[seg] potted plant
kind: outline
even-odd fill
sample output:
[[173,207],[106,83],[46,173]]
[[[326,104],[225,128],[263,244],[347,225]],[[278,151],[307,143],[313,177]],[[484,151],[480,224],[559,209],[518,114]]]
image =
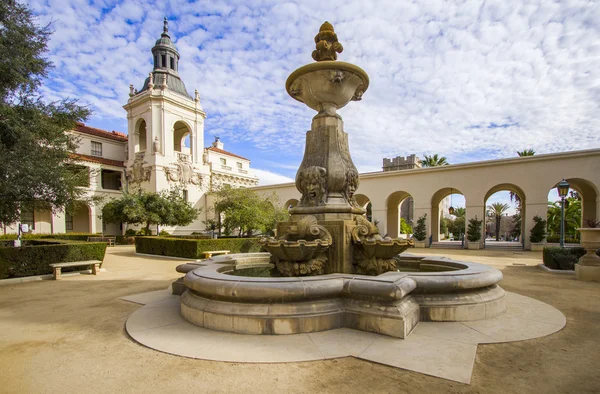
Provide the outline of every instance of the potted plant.
[[476,215],[475,218],[469,219],[469,224],[467,229],[468,249],[473,250],[478,250],[480,247],[479,242],[481,238],[481,234],[482,220],[478,220]]
[[417,221],[417,225],[413,228],[413,237],[415,241],[415,248],[425,248],[425,240],[427,235],[426,228],[426,218],[427,214],[422,215]]
[[580,280],[589,281],[600,281],[600,257],[596,254],[596,250],[600,248],[600,222],[592,219],[587,219],[586,221],[587,227],[577,229],[581,235],[581,244],[587,253],[579,259],[579,263],[575,265],[576,278]]
[[531,243],[531,251],[542,251],[544,247],[546,238],[546,231],[547,221],[541,217],[536,215],[533,219],[535,223],[530,232],[530,237],[529,239]]

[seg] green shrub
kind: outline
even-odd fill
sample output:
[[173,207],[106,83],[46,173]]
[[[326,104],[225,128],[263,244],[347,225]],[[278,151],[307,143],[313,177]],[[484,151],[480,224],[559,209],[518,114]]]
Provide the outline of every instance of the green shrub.
[[135,237],[136,253],[150,254],[195,259],[203,258],[203,252],[214,250],[229,250],[233,253],[242,253],[257,252],[261,250],[261,246],[257,242],[256,238],[209,239],[187,239],[168,237]]
[[[77,242],[66,242],[59,240],[26,240],[27,246],[17,247],[4,247],[0,248],[0,279],[49,274],[53,271],[48,264],[54,263],[90,260],[103,260],[105,255],[106,243]],[[82,269],[80,267],[73,267],[72,270]]]
[[535,243],[539,243],[543,241],[546,237],[546,231],[547,221],[541,217],[536,215],[533,219],[535,223],[533,227],[531,228],[530,233],[530,242]]
[[158,235],[160,236],[167,237],[171,236],[171,235],[168,231],[164,230],[161,230]]
[[[560,241],[560,235],[556,234],[552,234],[554,235],[547,235],[546,239],[548,243],[559,243]],[[564,242],[567,243],[580,243],[580,240],[576,238],[569,237],[565,237]]]
[[424,215],[418,218],[417,223],[413,230],[413,237],[418,241],[424,241],[426,238],[427,233],[426,232],[426,218],[427,214],[424,214]]
[[[83,241],[87,241],[88,237],[101,236],[101,234],[87,233],[66,233],[48,234],[40,233],[42,234],[28,233],[22,235],[21,239],[57,239],[68,240]],[[7,234],[3,235],[0,235],[0,240],[13,240],[17,239],[17,234]]]
[[585,249],[580,247],[570,248],[563,248],[552,246],[548,246],[543,248],[543,262],[545,266],[551,269],[564,270],[574,270],[574,264],[586,253]]
[[467,230],[467,238],[469,242],[476,242],[480,240],[481,238],[481,234],[482,220],[478,220],[476,215],[476,217],[469,220],[469,224]]
[[130,237],[135,236],[137,232],[135,231],[137,230],[131,229],[127,229],[124,234],[126,237]]

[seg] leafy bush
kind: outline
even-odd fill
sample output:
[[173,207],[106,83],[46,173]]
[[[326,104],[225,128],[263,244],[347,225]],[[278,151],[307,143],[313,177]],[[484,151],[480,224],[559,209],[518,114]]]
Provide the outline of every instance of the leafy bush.
[[417,225],[414,227],[413,231],[413,237],[418,241],[423,241],[425,240],[427,235],[426,230],[426,218],[427,214],[422,215],[417,221]]
[[135,229],[128,229],[126,230],[124,235],[127,237],[131,237],[136,235],[137,233]]
[[530,233],[530,242],[534,243],[538,243],[543,242],[546,237],[546,233],[547,221],[541,217],[536,215],[533,219],[535,223],[533,227],[531,228]]
[[196,259],[203,258],[203,252],[214,250],[229,250],[233,253],[242,253],[257,252],[261,250],[261,246],[257,242],[256,238],[207,239],[188,239],[168,237],[136,237],[135,242],[137,253],[160,255]]
[[[28,233],[22,235],[21,239],[59,239],[66,240],[83,241],[87,241],[87,237],[101,236],[101,234],[87,233],[75,233],[74,232],[70,233],[44,234],[42,233],[32,234]],[[0,240],[13,240],[17,239],[17,234],[7,234],[3,235],[0,235]]]
[[158,235],[161,236],[167,236],[167,237],[171,235],[168,231],[164,230],[161,230]]
[[548,246],[543,248],[543,262],[545,266],[551,269],[564,270],[574,270],[574,265],[579,259],[582,256],[586,253],[585,249],[580,247],[570,248],[563,248],[552,246]]
[[476,242],[480,240],[481,238],[481,234],[482,220],[478,220],[476,215],[476,217],[469,220],[469,224],[467,230],[467,238],[469,242]]
[[[550,243],[559,243],[560,241],[560,235],[556,234],[554,235],[548,235],[546,238],[547,242]],[[567,243],[580,243],[580,240],[576,238],[566,237],[565,236],[564,242]]]
[[[66,242],[58,240],[47,241],[43,240],[28,240],[26,246],[16,248],[12,247],[0,247],[0,279],[20,277],[49,274],[53,272],[49,264],[53,263],[68,262],[91,260],[103,260],[105,255],[106,243],[77,242]],[[73,267],[72,270],[81,269],[78,267]]]
[[413,228],[403,219],[405,218],[401,218],[401,234],[412,234],[413,232]]

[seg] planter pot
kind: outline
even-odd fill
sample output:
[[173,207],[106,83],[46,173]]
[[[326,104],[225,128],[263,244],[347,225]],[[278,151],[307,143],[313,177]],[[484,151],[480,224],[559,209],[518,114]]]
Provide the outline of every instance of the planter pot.
[[534,251],[543,251],[543,248],[548,245],[547,244],[546,242],[533,243],[532,241],[531,246],[531,250]]
[[414,240],[414,247],[417,248],[425,248],[425,241],[422,241]]
[[585,249],[587,253],[579,259],[579,264],[585,266],[600,266],[600,258],[596,255],[595,251],[600,248],[600,228],[580,228],[576,229],[581,233],[581,246]]
[[470,240],[467,245],[467,248],[470,250],[479,250],[480,248],[480,246],[479,241],[471,242]]

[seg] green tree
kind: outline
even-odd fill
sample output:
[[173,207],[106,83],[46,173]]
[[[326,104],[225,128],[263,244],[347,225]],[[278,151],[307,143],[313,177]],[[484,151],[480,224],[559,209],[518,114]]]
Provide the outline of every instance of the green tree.
[[288,216],[287,210],[283,208],[278,208],[280,205],[275,194],[265,198],[261,197],[256,191],[244,188],[236,188],[226,185],[220,190],[214,193],[216,199],[214,206],[215,211],[224,214],[225,218],[223,224],[225,228],[231,230],[238,229],[240,237],[251,234],[252,230],[260,230],[264,232],[272,232],[278,221],[285,220]]
[[84,199],[84,191],[78,187],[87,174],[72,171],[68,166],[70,152],[76,148],[76,138],[64,132],[72,129],[77,121],[86,120],[90,110],[79,106],[72,99],[46,104],[37,90],[52,64],[44,57],[51,32],[49,26],[38,27],[30,9],[15,0],[5,0],[0,2],[0,84],[0,156],[2,160],[0,167],[0,223],[6,225],[19,220],[21,209],[49,209],[58,212],[71,202]]
[[[565,236],[568,236],[572,238],[578,238],[579,234],[577,228],[581,228],[582,206],[582,202],[580,198],[570,196],[565,199]],[[560,232],[561,210],[561,201],[556,201],[554,202],[548,202],[547,220],[548,232],[552,235],[558,235]]]
[[425,155],[421,162],[423,168],[424,167],[433,167],[449,165],[446,158],[438,156],[438,154],[435,154],[431,156]]
[[499,241],[500,237],[500,227],[502,215],[509,209],[509,205],[505,203],[494,203],[487,206],[488,216],[492,217],[495,221],[496,241]]
[[530,242],[537,243],[541,242],[545,239],[546,235],[546,229],[547,221],[540,217],[536,215],[533,219],[535,224],[530,231]]
[[460,238],[463,233],[464,235],[465,229],[465,225],[466,223],[464,213],[462,216],[458,216],[453,220],[448,220],[448,231],[454,235],[455,239]]
[[401,218],[401,222],[400,224],[401,230],[401,234],[412,234],[413,232],[413,228],[403,219],[405,218]]
[[521,214],[518,212],[512,216],[512,220],[513,222],[512,224],[511,237],[516,238],[520,237],[521,233],[521,229],[522,225],[521,220]]
[[482,220],[477,220],[477,217],[476,217],[469,220],[469,223],[467,231],[467,238],[469,242],[476,242],[480,240],[481,238],[481,232]]
[[448,235],[448,223],[449,219],[447,219],[444,217],[443,216],[440,220],[440,232],[445,235]]
[[535,151],[532,149],[528,149],[521,151],[517,151],[518,156],[520,157],[527,156],[531,156],[535,155]]
[[427,214],[425,214],[417,219],[417,224],[414,228],[413,237],[418,241],[424,241],[426,238],[427,233],[426,230],[426,218]]
[[105,222],[110,223],[116,223],[141,224],[145,225],[145,233],[150,234],[150,225],[169,226],[185,226],[193,222],[197,217],[200,211],[192,207],[190,203],[186,202],[179,189],[171,189],[173,190],[156,193],[139,190],[131,193],[123,192],[123,197],[111,201],[105,205],[102,210],[102,217]]
[[464,207],[456,207],[454,210],[454,211],[453,215],[457,217],[464,217],[466,213],[466,208]]

